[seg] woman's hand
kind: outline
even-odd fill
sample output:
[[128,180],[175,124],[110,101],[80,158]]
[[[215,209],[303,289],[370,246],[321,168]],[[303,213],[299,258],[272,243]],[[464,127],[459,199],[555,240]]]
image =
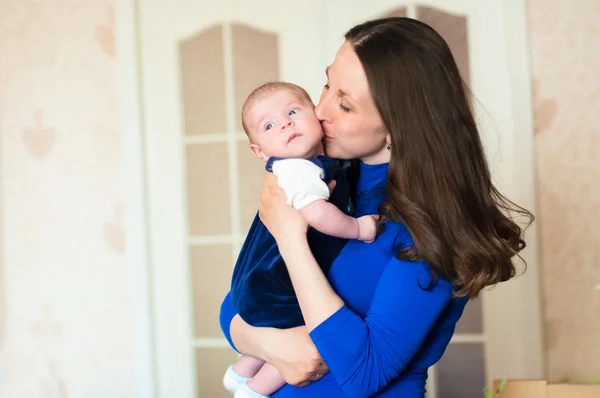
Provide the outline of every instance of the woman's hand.
[[277,184],[277,179],[271,172],[265,172],[262,193],[259,208],[259,213],[260,219],[274,237],[279,245],[283,245],[296,242],[299,237],[306,234],[308,225],[300,213],[287,204],[285,193],[281,190]]
[[288,329],[269,329],[268,334],[265,334],[261,346],[266,360],[277,368],[287,383],[295,386],[302,387],[308,385],[310,382],[318,380],[329,371],[312,341],[305,326]]

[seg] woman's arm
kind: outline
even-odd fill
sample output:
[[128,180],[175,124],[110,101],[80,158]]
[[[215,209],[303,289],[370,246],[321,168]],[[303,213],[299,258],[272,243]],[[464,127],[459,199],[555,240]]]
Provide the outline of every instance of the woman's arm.
[[247,355],[262,359],[268,361],[265,354],[265,342],[269,348],[269,342],[277,340],[272,337],[269,339],[269,335],[276,334],[276,330],[271,328],[262,328],[254,327],[246,323],[239,315],[234,307],[230,291],[223,301],[220,311],[220,324],[222,331],[232,348],[238,352]]
[[292,237],[283,240],[289,242],[284,247],[279,246],[280,252],[286,263],[294,289],[296,293],[307,328],[311,331],[320,324],[340,309],[345,304],[332,288],[315,259],[306,240],[306,235],[302,236]]
[[418,351],[441,314],[447,306],[452,296],[452,287],[448,281],[440,280],[431,290],[420,287],[427,286],[431,275],[429,267],[424,263],[402,261],[394,258],[385,268],[374,296],[369,314],[362,318],[348,309],[330,286],[311,253],[305,237],[306,228],[300,215],[285,203],[285,199],[273,183],[270,176],[265,176],[265,186],[261,200],[260,217],[276,239],[282,255],[288,268],[304,317],[314,342],[344,391],[350,396],[371,396],[384,388],[402,373]]
[[[359,397],[374,395],[402,375],[422,347],[443,312],[447,309],[452,297],[452,287],[449,281],[441,279],[434,286],[427,288],[430,282],[431,270],[425,263],[404,261],[393,258],[385,268],[380,278],[368,312],[363,318],[345,306],[312,330],[311,336],[317,348],[347,395]],[[444,348],[447,341],[438,341]],[[453,334],[448,331],[447,335],[448,341]]]
[[232,347],[237,351],[244,354],[260,358],[274,365],[282,374],[287,383],[298,386],[302,386],[308,384],[315,374],[324,374],[329,372],[314,344],[309,336],[306,327],[300,327],[282,330],[270,328],[259,328],[251,326],[242,320],[235,310],[230,294],[228,294],[221,305],[220,320],[222,331]]
[[340,297],[333,290],[311,252],[307,240],[306,233],[308,224],[298,211],[287,205],[285,193],[277,186],[277,177],[265,171],[263,190],[259,207],[259,213],[261,220],[275,238],[280,252],[286,263],[308,330],[311,331],[341,308],[344,304]]

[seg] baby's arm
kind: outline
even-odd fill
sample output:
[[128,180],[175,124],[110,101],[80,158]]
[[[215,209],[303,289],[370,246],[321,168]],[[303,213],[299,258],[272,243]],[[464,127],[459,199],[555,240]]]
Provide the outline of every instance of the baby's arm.
[[347,215],[334,205],[323,199],[319,199],[303,207],[300,211],[303,216],[310,226],[327,235],[348,239],[356,239],[370,243],[375,239],[376,233],[376,217],[368,215],[356,218]]
[[334,205],[327,201],[330,195],[328,186],[323,180],[323,171],[320,167],[305,159],[286,159],[273,162],[272,172],[278,177],[278,185],[286,192],[287,202],[302,213],[309,225],[323,233],[332,236],[349,239],[356,239],[371,243],[375,239],[376,231],[375,216],[365,216],[358,218],[354,218],[347,215]]

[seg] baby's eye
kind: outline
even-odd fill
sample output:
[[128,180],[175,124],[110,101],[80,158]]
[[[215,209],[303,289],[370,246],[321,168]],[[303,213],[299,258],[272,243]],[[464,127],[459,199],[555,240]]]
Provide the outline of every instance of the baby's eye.
[[290,116],[296,114],[298,111],[298,109],[292,109],[289,113],[288,115]]
[[265,126],[265,130],[269,130],[274,126],[273,123],[269,123]]

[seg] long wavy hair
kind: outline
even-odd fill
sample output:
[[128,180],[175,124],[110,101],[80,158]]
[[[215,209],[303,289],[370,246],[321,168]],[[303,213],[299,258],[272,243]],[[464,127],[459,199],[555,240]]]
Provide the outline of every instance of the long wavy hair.
[[345,38],[353,47],[363,66],[376,107],[391,137],[392,150],[387,182],[388,200],[379,208],[381,225],[388,220],[403,222],[413,237],[414,245],[398,249],[397,256],[404,260],[426,260],[432,268],[432,284],[441,277],[452,281],[456,296],[476,297],[483,288],[508,280],[517,274],[512,259],[525,247],[524,230],[515,221],[515,217],[524,216],[527,226],[535,220],[531,213],[503,196],[492,182],[481,139],[473,116],[468,89],[461,77],[457,65],[445,40],[430,26],[410,18],[388,18],[365,22],[346,32]]

